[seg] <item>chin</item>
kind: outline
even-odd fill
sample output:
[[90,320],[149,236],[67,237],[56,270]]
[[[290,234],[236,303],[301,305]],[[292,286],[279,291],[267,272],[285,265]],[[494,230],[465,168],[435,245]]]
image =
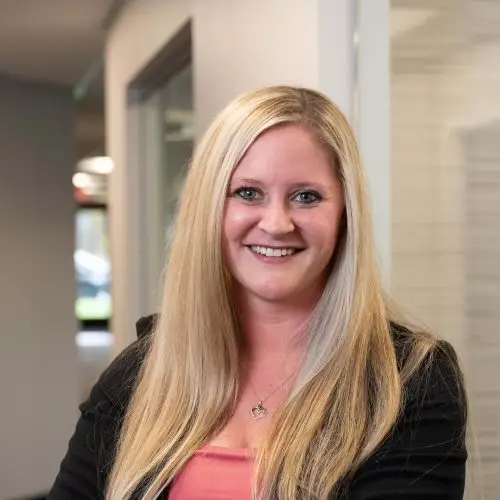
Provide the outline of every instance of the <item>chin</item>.
[[274,286],[259,286],[249,287],[249,291],[256,297],[262,300],[269,302],[277,303],[290,301],[293,297],[297,295],[296,290],[292,289],[289,287],[278,286],[276,285]]
[[260,293],[254,293],[254,296],[258,297],[261,300],[266,302],[279,304],[280,303],[284,303],[288,301],[290,301],[290,296],[285,294],[278,293],[274,293],[262,292]]

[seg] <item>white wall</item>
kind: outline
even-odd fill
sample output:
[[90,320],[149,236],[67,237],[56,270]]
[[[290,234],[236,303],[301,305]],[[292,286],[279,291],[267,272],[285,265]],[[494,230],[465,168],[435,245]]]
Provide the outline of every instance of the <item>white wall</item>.
[[390,0],[354,0],[358,5],[357,31],[359,39],[356,74],[353,79],[357,94],[354,116],[354,122],[357,133],[372,205],[372,217],[378,258],[386,285],[390,283],[392,272],[391,225],[390,127],[390,105],[389,22]]
[[[114,312],[113,329],[118,351],[134,337],[133,325],[138,315],[150,312],[141,309],[141,267],[146,256],[141,256],[138,182],[141,166],[134,162],[132,153],[128,151],[126,90],[131,79],[164,47],[175,32],[191,17],[193,24],[194,51],[193,56],[195,106],[198,134],[202,133],[217,111],[239,93],[264,85],[284,83],[314,87],[327,92],[349,116],[351,112],[351,60],[349,0],[339,0],[337,13],[327,0],[197,0],[188,1],[169,0],[143,0],[130,4],[121,14],[108,34],[106,46],[107,152],[115,161],[116,169],[112,176],[110,193]],[[325,20],[327,15],[333,16],[330,23]]]
[[314,0],[217,0],[193,2],[194,27],[194,55],[195,105],[199,132],[205,130],[215,113],[240,92],[272,84],[293,84],[319,88],[320,75],[319,26],[318,1]]
[[73,107],[70,89],[17,82],[0,77],[0,316],[2,323],[0,355],[0,499],[22,498],[47,490],[53,482],[75,421],[77,406],[77,359],[75,336],[77,327],[74,312],[75,283],[73,261],[74,206],[71,179],[73,163]]
[[471,410],[472,424],[476,441],[470,450],[473,478],[471,498],[480,498],[474,492],[479,486],[485,498],[497,498],[500,490],[500,384],[499,376],[500,340],[498,334],[500,319],[500,171],[500,112],[498,55],[500,48],[500,5],[496,2],[449,2],[449,9],[438,9],[410,30],[399,30],[392,47],[392,169],[393,201],[392,210],[393,286],[401,302],[453,344],[462,357]]
[[109,198],[111,262],[113,275],[112,291],[113,301],[113,313],[112,328],[115,338],[114,346],[118,352],[134,338],[134,323],[140,315],[152,312],[141,309],[141,268],[146,266],[141,257],[139,207],[139,190],[137,183],[139,166],[128,155],[128,138],[127,89],[130,81],[144,66],[168,41],[175,32],[190,16],[189,2],[173,0],[147,0],[139,2],[133,2],[127,7],[108,34],[105,50],[106,112],[106,142],[107,154],[113,158],[115,165],[114,173],[110,176]]
[[[138,315],[147,313],[142,268],[147,257],[141,249],[140,185],[144,177],[138,160],[134,160],[134,148],[130,146],[138,132],[129,136],[134,119],[134,110],[127,109],[126,94],[128,84],[169,41],[175,32],[190,18],[193,23],[193,58],[195,109],[198,135],[204,131],[216,112],[239,93],[265,85],[281,83],[314,87],[324,92],[336,102],[355,126],[358,132],[374,209],[374,223],[378,253],[384,272],[388,275],[390,264],[390,212],[388,46],[388,22],[389,0],[373,0],[369,3],[346,0],[179,0],[141,0],[126,7],[108,33],[106,47],[107,153],[112,156],[117,167],[111,179],[111,225],[114,311],[113,330],[118,351],[134,338],[133,324]],[[356,28],[361,42],[357,58],[354,50],[353,35]],[[360,4],[359,25],[355,28],[354,6]],[[357,87],[360,106],[355,110],[353,93]]]

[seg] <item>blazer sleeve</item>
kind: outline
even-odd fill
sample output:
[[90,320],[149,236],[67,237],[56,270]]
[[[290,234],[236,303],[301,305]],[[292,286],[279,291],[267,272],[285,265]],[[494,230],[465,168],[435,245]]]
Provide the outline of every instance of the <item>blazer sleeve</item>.
[[464,491],[467,454],[465,441],[467,412],[466,398],[455,352],[449,344],[442,342],[433,354],[431,359],[413,378],[408,385],[402,414],[392,433],[375,454],[360,468],[351,481],[347,498],[353,500],[462,500]]
[[140,341],[137,341],[122,352],[111,364],[101,376],[92,389],[89,398],[80,405],[80,415],[73,435],[70,440],[67,452],[60,466],[60,470],[46,500],[89,500],[104,499],[107,478],[112,464],[123,417],[139,369],[140,351]]

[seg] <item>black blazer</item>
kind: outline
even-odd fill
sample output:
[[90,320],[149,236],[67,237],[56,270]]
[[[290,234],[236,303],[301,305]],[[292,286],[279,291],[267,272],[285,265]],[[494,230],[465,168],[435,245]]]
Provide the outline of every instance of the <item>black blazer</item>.
[[[467,454],[465,444],[466,415],[463,388],[456,380],[456,357],[452,347],[444,342],[434,358],[429,373],[417,373],[409,383],[403,411],[392,433],[354,475],[346,486],[346,500],[459,500],[463,498]],[[94,386],[89,397],[80,407],[81,414],[56,480],[48,496],[48,500],[88,500],[103,499],[108,475],[113,459],[122,417],[127,406],[139,368],[143,358],[139,340],[130,346],[116,358]],[[404,338],[396,326],[394,330],[395,348],[400,361],[404,356]],[[142,337],[150,331],[154,318],[148,316],[137,323],[138,336]],[[168,499],[168,490],[161,496]]]

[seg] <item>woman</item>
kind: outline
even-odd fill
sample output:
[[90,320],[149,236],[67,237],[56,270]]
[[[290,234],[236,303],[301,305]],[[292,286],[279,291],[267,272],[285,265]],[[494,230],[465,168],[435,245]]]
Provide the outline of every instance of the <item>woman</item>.
[[345,498],[351,500],[428,499],[462,499],[464,485],[466,402],[453,348],[429,335],[410,331],[397,322],[383,293],[374,254],[372,231],[359,155],[353,134],[341,111],[323,95],[311,90],[281,86],[266,88],[239,97],[216,118],[196,150],[183,191],[167,265],[162,314],[139,322],[140,339],[117,358],[102,376],[81,408],[82,414],[49,499],[239,499],[312,499]]

